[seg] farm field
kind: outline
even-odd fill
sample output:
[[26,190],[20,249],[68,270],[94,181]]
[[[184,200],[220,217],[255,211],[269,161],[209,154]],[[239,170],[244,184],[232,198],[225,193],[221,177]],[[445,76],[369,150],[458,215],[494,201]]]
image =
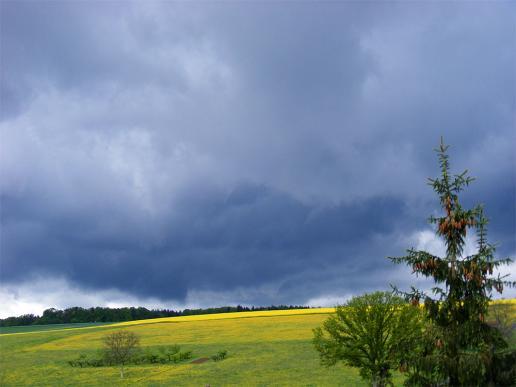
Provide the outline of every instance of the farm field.
[[77,328],[98,326],[112,324],[110,323],[73,323],[69,324],[59,324],[37,325],[20,326],[4,327],[0,327],[0,335],[5,334],[31,332],[43,331],[60,330],[64,329]]
[[[355,386],[367,385],[360,379],[357,370],[340,365],[328,369],[320,366],[318,356],[311,343],[312,329],[320,325],[333,310],[332,308],[302,310],[250,312],[178,317],[127,322],[108,325],[0,335],[0,386],[91,386],[95,385],[132,386],[220,386],[224,385],[257,386]],[[200,364],[185,363],[179,364],[128,366],[125,379],[121,380],[116,367],[88,368],[72,368],[66,363],[80,354],[94,355],[101,347],[104,335],[121,329],[129,330],[139,335],[143,349],[162,345],[179,344],[182,350],[192,350],[193,359],[212,356],[220,350],[228,350],[228,358],[219,362],[208,361]],[[395,375],[395,385],[402,385],[403,376]],[[511,314],[514,318],[516,306],[513,302]]]

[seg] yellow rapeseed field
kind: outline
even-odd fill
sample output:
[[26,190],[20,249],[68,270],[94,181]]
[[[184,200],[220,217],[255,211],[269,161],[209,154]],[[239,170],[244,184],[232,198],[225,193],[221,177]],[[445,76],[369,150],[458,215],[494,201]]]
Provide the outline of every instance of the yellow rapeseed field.
[[322,314],[334,313],[335,308],[312,308],[310,309],[273,310],[244,312],[222,313],[198,315],[162,318],[146,320],[140,320],[130,321],[113,324],[113,326],[126,326],[150,323],[173,322],[201,321],[225,319],[247,318],[254,317],[292,316],[293,315]]

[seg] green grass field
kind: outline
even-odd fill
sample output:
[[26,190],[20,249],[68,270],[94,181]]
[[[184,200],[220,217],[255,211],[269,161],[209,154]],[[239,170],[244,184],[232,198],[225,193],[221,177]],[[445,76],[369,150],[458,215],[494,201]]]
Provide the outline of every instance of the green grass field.
[[[317,354],[311,343],[313,328],[319,326],[328,316],[329,309],[316,311],[310,310],[306,312],[294,311],[255,312],[183,317],[141,321],[99,326],[0,335],[0,386],[92,386],[96,385],[161,386],[225,386],[229,385],[250,386],[357,386],[367,385],[360,379],[357,370],[341,365],[330,368],[321,367]],[[208,361],[201,364],[149,365],[129,366],[124,380],[120,379],[117,369],[113,367],[91,368],[72,368],[66,363],[82,353],[93,355],[102,347],[101,339],[106,334],[122,329],[130,330],[141,336],[141,347],[154,347],[167,344],[179,344],[183,350],[193,350],[193,359],[210,356],[221,350],[228,350],[228,358],[220,362]],[[402,385],[403,376],[398,374],[395,378],[396,385]]]
[[60,324],[38,325],[19,326],[7,327],[0,327],[0,335],[3,334],[31,332],[43,331],[58,330],[70,328],[74,328],[85,327],[107,325],[111,323],[74,323],[72,324]]

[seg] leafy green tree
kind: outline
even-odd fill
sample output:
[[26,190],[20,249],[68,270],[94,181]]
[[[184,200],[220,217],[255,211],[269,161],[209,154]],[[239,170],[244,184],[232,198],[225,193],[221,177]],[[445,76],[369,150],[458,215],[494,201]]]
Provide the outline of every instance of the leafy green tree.
[[417,337],[421,334],[422,328],[421,309],[408,304],[400,297],[395,296],[388,292],[377,292],[353,298],[343,306],[338,306],[335,315],[330,316],[321,327],[314,329],[314,336],[313,343],[320,354],[321,364],[328,366],[334,365],[340,360],[350,366],[359,368],[361,377],[371,382],[373,386],[378,387],[392,384],[391,379],[391,371],[403,365],[405,354],[410,352]]
[[[492,365],[496,350],[506,347],[506,343],[497,330],[486,324],[486,317],[493,290],[502,293],[504,286],[515,286],[499,274],[494,277],[493,272],[500,266],[511,262],[509,258],[499,260],[494,258],[495,246],[487,241],[487,222],[481,204],[471,209],[463,208],[459,201],[459,193],[474,180],[465,172],[451,176],[449,163],[448,148],[442,140],[437,150],[441,172],[440,178],[429,179],[429,183],[437,194],[444,212],[440,217],[430,217],[429,222],[437,226],[436,234],[444,240],[446,247],[446,256],[439,257],[424,251],[409,249],[406,256],[390,258],[393,262],[409,265],[416,275],[432,278],[436,284],[431,295],[414,288],[409,292],[395,291],[416,303],[423,301],[432,325],[427,329],[425,337],[420,344],[421,351],[411,363],[412,373],[408,383],[412,385],[446,384],[451,386],[466,385],[470,386],[485,385],[493,376]],[[478,252],[468,256],[463,256],[466,234],[471,227],[476,231]]]

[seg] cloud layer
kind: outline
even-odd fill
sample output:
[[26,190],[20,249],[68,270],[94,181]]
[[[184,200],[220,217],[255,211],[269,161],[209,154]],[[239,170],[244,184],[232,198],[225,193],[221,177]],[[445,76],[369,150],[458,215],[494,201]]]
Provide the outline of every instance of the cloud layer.
[[393,268],[384,256],[402,254],[409,237],[427,229],[425,217],[439,209],[425,178],[439,174],[433,149],[442,134],[451,145],[452,167],[458,172],[468,167],[478,180],[464,196],[465,204],[484,202],[492,220],[490,231],[502,255],[516,253],[516,178],[514,114],[515,106],[514,5],[509,3],[406,3],[376,6],[354,3],[244,4],[125,3],[1,2],[1,119],[0,123],[1,233],[0,282],[10,292],[39,278],[61,282],[85,292],[122,292],[129,299],[151,299],[180,304],[203,303],[192,296],[242,303],[301,303],[387,287],[389,278],[398,279],[399,268]]

